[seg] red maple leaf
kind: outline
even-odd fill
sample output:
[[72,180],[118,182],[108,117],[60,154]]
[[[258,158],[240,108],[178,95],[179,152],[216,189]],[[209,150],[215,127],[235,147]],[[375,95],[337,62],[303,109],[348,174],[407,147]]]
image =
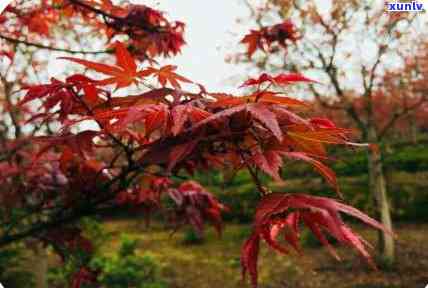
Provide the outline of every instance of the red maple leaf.
[[265,151],[264,153],[260,152],[257,152],[252,158],[252,160],[256,166],[257,167],[277,181],[278,181],[282,180],[279,174],[279,169],[281,168],[282,164],[282,159],[281,154],[276,151]]
[[360,236],[351,230],[341,219],[340,213],[348,214],[375,228],[391,233],[378,222],[356,209],[330,198],[312,196],[303,194],[295,194],[273,193],[263,197],[256,210],[253,232],[249,239],[245,242],[241,252],[241,263],[244,277],[247,271],[250,273],[252,286],[257,288],[257,263],[260,240],[262,239],[273,249],[282,253],[287,253],[288,249],[277,241],[278,234],[283,231],[286,242],[293,248],[299,250],[298,246],[299,232],[298,230],[299,222],[303,222],[328,249],[335,258],[340,259],[338,255],[330,245],[323,232],[327,232],[337,240],[338,242],[353,248],[362,256],[374,267],[373,262],[366,248],[371,246]]
[[279,141],[282,141],[283,135],[282,131],[278,123],[276,116],[266,105],[260,103],[256,103],[254,104],[248,104],[247,109],[247,110],[255,119],[259,121],[268,128]]
[[257,49],[264,49],[261,41],[263,36],[261,32],[255,30],[251,30],[249,34],[245,35],[243,39],[242,38],[241,43],[248,45],[247,50],[247,55],[249,59],[254,54]]
[[318,160],[305,153],[301,152],[285,152],[281,154],[289,158],[294,159],[305,161],[309,163],[314,166],[314,167],[324,178],[333,188],[335,188],[338,193],[340,193],[335,172],[330,168]]
[[179,82],[192,83],[194,83],[192,81],[174,72],[177,68],[177,66],[171,65],[167,65],[158,69],[151,67],[148,68],[138,73],[140,77],[145,77],[151,75],[155,76],[160,84],[164,87],[170,82],[171,86],[177,89],[178,89],[182,88]]
[[296,42],[300,37],[293,23],[289,20],[285,20],[284,22],[270,26],[263,27],[259,30],[251,30],[240,42],[247,45],[247,55],[250,59],[257,49],[259,49],[263,51],[267,51],[275,43],[284,48],[287,48],[287,41]]
[[134,83],[137,83],[137,77],[141,75],[137,71],[137,66],[132,56],[126,48],[121,42],[116,42],[115,44],[116,66],[113,66],[81,59],[74,58],[68,57],[61,57],[60,59],[68,60],[82,65],[88,68],[107,75],[112,77],[98,81],[97,80],[98,85],[105,85],[116,84],[116,89],[123,88],[129,86]]

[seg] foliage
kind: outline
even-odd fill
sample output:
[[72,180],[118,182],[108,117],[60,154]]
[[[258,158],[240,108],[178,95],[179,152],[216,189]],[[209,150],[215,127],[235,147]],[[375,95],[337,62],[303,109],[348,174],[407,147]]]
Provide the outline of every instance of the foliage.
[[204,240],[203,236],[197,234],[193,229],[189,229],[184,233],[183,242],[186,245],[196,245],[201,244],[205,241]]
[[[84,218],[80,221],[77,232],[80,236],[80,238],[76,237],[76,239],[71,238],[72,242],[80,239],[81,243],[71,244],[71,245],[66,242],[53,244],[53,247],[61,257],[62,265],[48,269],[48,277],[49,285],[53,287],[65,287],[70,286],[74,288],[76,284],[75,278],[82,271],[87,271],[85,267],[89,266],[89,263],[101,253],[101,248],[111,240],[111,235],[105,231],[102,225],[94,219],[88,218]],[[89,285],[95,281],[88,281],[86,282],[79,278],[76,278],[84,284]]]
[[[285,240],[295,251],[300,251],[299,242],[299,229],[300,223],[304,223],[335,258],[340,259],[338,255],[328,241],[323,232],[327,232],[339,242],[353,248],[367,260],[370,265],[375,266],[367,250],[369,246],[368,242],[352,231],[349,227],[345,225],[340,217],[339,213],[348,214],[362,221],[367,224],[382,230],[386,230],[383,226],[358,210],[352,207],[343,204],[332,199],[318,197],[314,196],[294,194],[273,193],[264,197],[257,207],[255,219],[255,225],[253,233],[247,240],[242,248],[241,258],[241,262],[243,269],[243,277],[248,272],[251,277],[251,281],[254,287],[257,287],[257,263],[260,243],[262,239],[267,243],[269,247],[281,253],[288,254],[288,248],[278,242],[278,236],[282,232]],[[288,210],[297,210],[287,214]]]
[[[423,221],[427,219],[426,211],[427,207],[426,178],[426,164],[427,150],[424,142],[416,145],[407,143],[403,144],[388,144],[387,152],[384,156],[388,190],[391,191],[390,199],[392,218],[397,221]],[[257,196],[252,191],[251,177],[248,172],[242,171],[229,180],[225,179],[220,172],[210,173],[196,176],[201,183],[215,193],[220,200],[230,208],[230,212],[225,215],[224,219],[228,221],[236,221],[242,223],[250,223],[257,204]],[[367,152],[355,150],[346,152],[338,150],[331,153],[337,161],[332,161],[331,165],[338,176],[342,194],[346,200],[354,206],[374,216],[375,212],[370,194],[368,190],[367,161]],[[283,184],[272,183],[267,179],[263,179],[265,184],[270,186],[273,191],[283,191],[289,193],[297,193],[303,190],[313,195],[330,197],[333,193],[326,183],[323,183],[314,170],[303,163],[290,163],[289,169],[283,171],[281,175],[287,182]]]
[[[389,136],[400,134],[415,139],[419,115],[426,115],[426,106],[428,102],[426,81],[427,73],[427,40],[425,32],[427,23],[419,13],[384,13],[384,6],[378,1],[329,1],[329,6],[322,5],[317,1],[307,1],[295,0],[289,1],[270,0],[257,3],[246,2],[251,10],[252,21],[262,30],[268,25],[290,20],[302,35],[302,41],[297,41],[291,45],[283,45],[278,49],[265,51],[253,59],[252,66],[264,72],[268,70],[274,72],[289,69],[295,71],[309,70],[327,85],[312,85],[303,90],[308,97],[314,99],[321,114],[342,126],[352,126],[357,129],[362,140],[378,145]],[[376,205],[377,212],[383,224],[392,230],[392,224],[386,184],[383,168],[381,150],[370,150],[368,158],[369,188]],[[384,232],[379,239],[379,249],[390,259],[394,258],[394,239]],[[249,63],[248,58],[240,54],[236,58],[237,62]],[[248,46],[247,55],[257,48],[254,44]],[[409,133],[396,133],[404,127]],[[419,128],[426,126],[422,124]]]
[[23,263],[22,247],[13,247],[0,250],[0,283],[5,287],[26,288],[30,288],[34,286],[34,281],[33,277],[31,273],[23,269]]
[[[1,24],[8,28],[2,39],[8,36],[11,43],[19,35],[25,26],[29,31],[28,38],[40,38],[55,41],[54,33],[55,27],[63,25],[68,29],[73,29],[73,25],[79,26],[68,19],[81,19],[91,30],[108,37],[108,44],[117,35],[129,37],[129,44],[133,47],[134,55],[141,59],[161,55],[166,56],[178,54],[185,42],[183,36],[184,24],[180,22],[169,22],[162,13],[144,5],[125,4],[115,5],[111,0],[88,0],[61,0],[36,2],[32,5],[24,5],[23,1],[16,0],[6,8],[2,15],[4,19]],[[8,54],[12,58],[13,52]],[[61,20],[66,20],[64,25]]]
[[428,161],[428,152],[426,148],[426,143],[422,143],[417,145],[413,144],[406,147],[392,147],[392,151],[388,153],[385,157],[385,162],[388,167],[391,167],[392,170],[398,170],[410,172],[424,171],[428,171],[427,159]]
[[91,262],[91,267],[99,272],[98,280],[102,287],[111,288],[131,287],[142,288],[162,288],[167,287],[165,283],[159,279],[159,267],[154,258],[148,255],[144,255],[140,256],[136,254],[137,241],[123,235],[118,254],[110,257],[100,257],[94,258]]
[[265,51],[269,49],[271,52],[273,49],[272,44],[276,43],[284,48],[287,47],[287,41],[296,42],[299,37],[298,32],[292,22],[287,20],[281,23],[266,27],[263,27],[259,30],[253,30],[242,39],[241,42],[247,45],[247,54],[249,58],[259,49]]
[[[383,162],[387,171],[399,171],[411,173],[418,172],[427,171],[428,169],[427,163],[428,153],[425,142],[417,144],[408,144],[404,145],[400,144],[396,144],[389,142],[388,145],[380,145],[383,152]],[[366,151],[361,151],[355,150],[353,151],[332,151],[331,153],[338,161],[331,161],[331,166],[338,176],[359,176],[367,174],[367,164],[368,160]],[[300,178],[317,174],[307,166],[297,163],[293,163],[293,169],[283,171],[283,177],[288,178]]]
[[[302,221],[329,248],[321,230],[325,229],[340,242],[353,248],[371,264],[366,242],[341,221],[340,213],[348,214],[380,230],[387,230],[378,223],[361,212],[334,199],[294,193],[272,193],[262,179],[282,181],[281,169],[295,160],[309,164],[340,195],[336,175],[326,163],[329,145],[368,146],[349,142],[351,130],[339,127],[326,117],[305,117],[306,102],[289,97],[285,90],[295,83],[318,83],[298,73],[262,74],[258,77],[248,79],[241,87],[247,88],[239,95],[208,92],[204,86],[180,75],[174,65],[159,66],[153,57],[176,55],[184,43],[182,36],[184,23],[167,21],[162,13],[143,5],[114,5],[110,0],[46,0],[37,5],[23,5],[19,0],[6,8],[6,26],[11,27],[2,38],[8,41],[8,51],[17,44],[72,53],[77,52],[30,42],[35,39],[56,43],[52,36],[56,22],[70,29],[80,22],[91,31],[104,36],[106,53],[114,53],[114,60],[96,61],[75,57],[61,57],[64,61],[89,70],[91,74],[76,73],[39,84],[26,83],[13,103],[9,89],[4,111],[12,120],[15,137],[5,136],[0,165],[0,183],[7,192],[2,197],[5,225],[9,227],[0,237],[1,246],[32,236],[52,246],[65,264],[63,272],[72,288],[101,285],[138,284],[141,277],[152,277],[154,266],[148,258],[142,262],[134,255],[134,243],[125,240],[118,256],[90,265],[98,247],[75,221],[85,216],[105,215],[117,209],[142,210],[148,217],[156,211],[178,227],[189,223],[200,236],[204,232],[205,222],[212,224],[220,235],[223,229],[222,214],[229,209],[204,187],[191,179],[196,171],[230,170],[233,174],[248,170],[259,201],[252,233],[242,248],[241,263],[244,271],[250,272],[252,285],[257,287],[257,260],[260,240],[264,240],[273,250],[286,251],[275,241],[279,233],[285,231],[285,239],[297,250],[298,224]],[[245,43],[249,44],[248,57],[257,49],[267,50],[277,43],[284,48],[290,42],[297,42],[294,26],[290,21],[257,31],[253,31]],[[19,208],[25,214],[18,219],[10,217]],[[25,42],[19,39],[21,31],[28,31]],[[20,128],[25,124],[32,126],[30,134]],[[129,88],[140,91],[135,95],[129,95]],[[147,265],[149,271],[141,270],[141,265]],[[82,124],[90,122],[95,128]]]
[[102,247],[107,244],[108,241],[111,241],[112,237],[111,233],[107,232],[98,219],[86,217],[81,219],[79,225],[80,226],[82,230],[82,234],[89,239],[95,248],[95,253],[97,253],[100,249],[100,247]]
[[120,246],[117,255],[113,255],[104,249],[110,242],[111,236],[98,221],[88,218],[81,220],[82,234],[87,235],[88,238],[96,247],[92,252],[68,251],[67,256],[63,259],[64,263],[57,267],[51,268],[49,272],[49,282],[50,287],[80,287],[75,285],[81,285],[85,288],[98,287],[112,288],[121,287],[156,288],[166,287],[166,284],[160,280],[159,271],[160,267],[153,257],[146,255],[140,255],[136,254],[138,242],[123,234],[121,235]]
[[[236,62],[249,63],[248,59],[258,50],[262,53],[251,59],[254,67],[263,72],[268,71],[276,72],[284,69],[297,70],[308,70],[318,75],[328,87],[313,86],[305,90],[312,98],[320,112],[341,125],[352,126],[359,130],[363,139],[367,139],[369,126],[376,129],[376,139],[368,139],[376,142],[387,136],[411,129],[412,121],[421,128],[425,127],[423,118],[426,113],[427,99],[425,95],[426,87],[425,81],[427,70],[426,35],[419,29],[416,34],[412,32],[420,23],[424,28],[428,24],[422,20],[421,15],[405,13],[383,13],[385,8],[370,1],[350,2],[332,1],[328,8],[319,6],[316,1],[286,1],[271,0],[248,4],[251,14],[251,22],[257,27],[241,41],[247,45],[246,55],[237,54],[235,58]],[[283,39],[288,39],[282,45],[277,35],[264,36],[270,30],[278,31],[277,27],[289,27],[282,34]],[[345,72],[351,69],[360,80],[351,85]],[[364,51],[368,46],[372,47],[373,53],[371,60],[358,51]],[[399,66],[391,66],[386,59],[399,63]],[[348,41],[345,35],[353,35],[352,40]],[[274,42],[280,42],[276,47],[269,47]],[[407,49],[410,42],[413,49]],[[364,17],[365,23],[359,22]]]

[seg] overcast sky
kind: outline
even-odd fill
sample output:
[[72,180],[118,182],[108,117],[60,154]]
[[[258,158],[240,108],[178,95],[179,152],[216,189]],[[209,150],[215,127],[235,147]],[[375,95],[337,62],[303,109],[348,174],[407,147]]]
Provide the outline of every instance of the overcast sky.
[[182,54],[166,61],[178,65],[180,73],[195,81],[205,85],[208,90],[229,90],[237,84],[232,78],[243,73],[243,68],[236,65],[226,64],[225,57],[232,52],[238,51],[239,42],[242,38],[246,31],[243,25],[237,24],[237,18],[247,18],[249,15],[249,9],[243,4],[242,0],[217,0],[213,1],[201,0],[133,0],[134,3],[148,4],[149,6],[166,12],[169,19],[183,21],[186,25],[186,32],[185,37],[187,44],[183,49]]

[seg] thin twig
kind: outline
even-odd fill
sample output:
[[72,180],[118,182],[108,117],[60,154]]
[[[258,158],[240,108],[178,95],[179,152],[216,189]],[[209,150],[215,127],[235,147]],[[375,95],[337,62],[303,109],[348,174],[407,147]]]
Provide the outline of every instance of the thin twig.
[[27,46],[37,47],[37,48],[54,51],[70,53],[71,54],[107,54],[112,53],[113,50],[91,51],[75,50],[63,48],[54,47],[45,45],[39,43],[35,43],[24,40],[14,38],[4,35],[0,34],[0,39],[3,39],[9,42],[17,44],[23,44]]

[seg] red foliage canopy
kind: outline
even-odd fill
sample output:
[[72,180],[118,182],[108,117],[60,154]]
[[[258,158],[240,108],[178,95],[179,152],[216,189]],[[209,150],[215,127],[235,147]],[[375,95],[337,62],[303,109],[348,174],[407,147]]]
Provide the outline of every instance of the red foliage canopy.
[[[284,88],[296,82],[315,82],[297,73],[274,75],[262,74],[259,78],[247,80],[242,86],[253,87],[253,91],[237,96],[228,94],[207,92],[205,88],[178,74],[174,65],[158,67],[151,62],[143,67],[139,61],[159,55],[177,54],[183,44],[182,33],[183,23],[169,23],[161,13],[142,5],[115,6],[108,0],[45,0],[41,6],[19,9],[9,5],[4,15],[15,16],[9,36],[18,36],[24,26],[33,34],[48,36],[54,23],[61,17],[81,17],[87,25],[106,34],[113,45],[116,60],[115,65],[68,57],[62,58],[106,76],[98,81],[81,74],[72,75],[64,80],[52,79],[49,83],[24,87],[25,95],[19,102],[19,107],[26,112],[26,121],[38,127],[44,123],[55,123],[59,128],[51,134],[40,136],[32,135],[9,141],[3,152],[18,149],[16,153],[5,153],[7,160],[0,163],[1,185],[10,192],[1,202],[11,218],[13,209],[20,206],[43,214],[45,220],[14,234],[6,234],[0,242],[4,244],[28,236],[36,236],[46,242],[56,242],[67,248],[79,245],[89,250],[90,246],[77,230],[68,228],[66,224],[83,216],[108,212],[115,208],[142,208],[147,212],[165,210],[163,198],[168,198],[174,205],[172,216],[176,224],[190,223],[199,233],[203,232],[204,221],[210,221],[220,233],[222,228],[221,213],[228,209],[199,184],[188,179],[195,171],[221,169],[248,170],[262,198],[256,213],[253,235],[244,243],[241,256],[244,274],[247,270],[251,275],[253,286],[257,286],[257,259],[260,240],[264,240],[272,248],[281,252],[288,250],[276,241],[278,233],[284,231],[285,241],[298,250],[298,223],[303,223],[329,248],[322,231],[330,233],[341,242],[354,248],[370,261],[366,249],[367,243],[342,222],[339,212],[353,216],[378,229],[383,229],[378,223],[362,213],[333,199],[291,194],[271,193],[259,182],[259,170],[276,180],[281,180],[281,169],[288,161],[301,160],[311,165],[338,191],[335,173],[323,162],[327,159],[326,145],[337,144],[351,145],[348,139],[350,130],[337,127],[330,120],[321,118],[306,119],[299,115],[301,110],[308,109],[307,103],[286,96],[276,88]],[[243,41],[249,44],[248,55],[275,42],[286,46],[286,40],[297,41],[297,36],[292,23],[287,22],[247,34]],[[74,276],[72,287],[80,287],[81,283],[94,280],[95,271],[83,266]],[[130,87],[145,88],[139,95],[116,96],[115,90]],[[127,45],[113,39],[119,35],[128,35]],[[184,84],[188,86],[192,85],[200,92],[191,92],[181,89]],[[96,128],[91,129],[80,123],[90,121]]]

